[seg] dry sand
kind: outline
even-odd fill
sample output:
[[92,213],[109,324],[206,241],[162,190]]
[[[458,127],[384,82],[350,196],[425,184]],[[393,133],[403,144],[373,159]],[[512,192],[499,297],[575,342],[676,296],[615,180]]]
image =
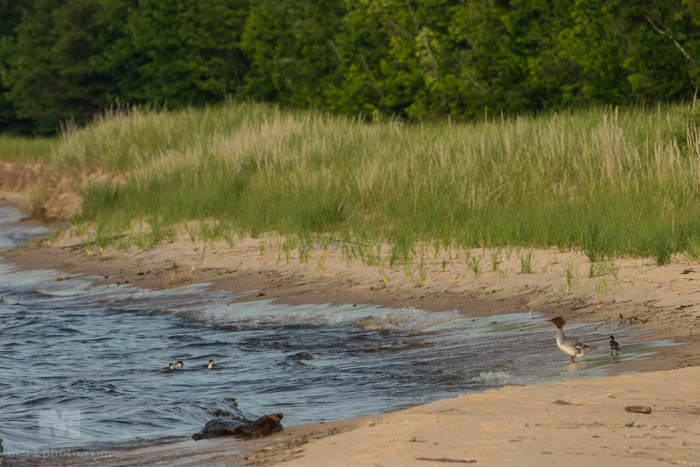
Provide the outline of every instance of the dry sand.
[[[364,421],[354,430],[313,442],[300,452],[289,450],[285,453],[294,459],[276,464],[284,467],[301,466],[335,467],[346,466],[419,466],[432,467],[462,464],[421,460],[416,458],[462,460],[473,460],[484,466],[516,466],[562,465],[573,466],[612,465],[618,466],[675,465],[700,466],[700,368],[689,368],[675,371],[642,373],[613,377],[505,388],[441,401]],[[647,415],[627,412],[624,408],[632,405],[650,406],[653,412]]]
[[[619,324],[655,331],[640,339],[673,339],[686,344],[664,348],[653,358],[618,366],[625,371],[646,371],[635,375],[507,388],[442,401],[391,414],[312,427],[297,427],[251,445],[231,440],[211,440],[120,452],[118,458],[96,460],[101,465],[161,464],[166,465],[234,465],[243,464],[331,466],[339,465],[402,466],[460,465],[436,461],[414,460],[418,457],[476,460],[478,465],[540,465],[565,462],[571,465],[642,465],[663,463],[700,466],[700,402],[698,391],[700,356],[700,306],[695,305],[700,291],[700,265],[677,256],[672,264],[658,267],[648,258],[615,259],[616,276],[605,277],[607,294],[595,294],[603,277],[587,278],[590,262],[582,253],[535,249],[532,274],[520,273],[520,255],[526,252],[502,250],[499,256],[498,273],[491,270],[489,251],[475,249],[470,253],[481,257],[482,272],[478,278],[467,268],[464,256],[430,259],[426,280],[419,285],[417,275],[408,283],[403,270],[387,268],[386,284],[376,267],[364,266],[359,258],[346,262],[338,249],[314,250],[307,265],[301,265],[296,250],[288,261],[277,249],[275,238],[237,239],[233,248],[224,241],[193,244],[184,234],[176,241],[141,251],[132,246],[127,252],[110,249],[100,253],[87,237],[76,238],[66,232],[50,240],[33,243],[5,253],[5,260],[27,268],[52,268],[61,276],[86,274],[104,277],[96,283],[149,288],[173,287],[196,282],[211,282],[210,289],[253,293],[240,300],[275,298],[284,303],[364,303],[397,308],[413,306],[429,311],[454,310],[472,317],[533,310],[551,317],[562,315],[571,322],[608,322],[612,334]],[[625,405],[650,405],[654,410],[650,416],[624,412]],[[564,269],[571,263],[578,277],[567,294]],[[559,399],[569,404],[554,404]]]

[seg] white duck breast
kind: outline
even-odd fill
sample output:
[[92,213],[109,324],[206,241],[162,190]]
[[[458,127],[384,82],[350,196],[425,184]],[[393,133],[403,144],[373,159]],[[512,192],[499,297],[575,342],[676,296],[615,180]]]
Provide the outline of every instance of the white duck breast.
[[556,339],[558,348],[567,354],[573,357],[582,357],[586,355],[591,349],[590,347],[574,339],[566,337],[563,332],[563,329],[558,329]]
[[556,342],[558,348],[571,357],[571,362],[574,363],[576,357],[583,357],[592,350],[592,348],[574,339],[566,337],[563,331],[563,327],[566,322],[563,318],[558,317],[549,321],[557,326]]

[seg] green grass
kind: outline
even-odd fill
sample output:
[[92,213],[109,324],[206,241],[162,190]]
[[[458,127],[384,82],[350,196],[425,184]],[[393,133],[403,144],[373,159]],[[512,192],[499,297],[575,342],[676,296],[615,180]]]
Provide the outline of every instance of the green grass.
[[368,238],[392,243],[390,266],[405,265],[418,256],[417,245],[472,246],[556,246],[563,250],[580,247],[594,263],[614,255],[648,255],[665,264],[675,251],[688,251],[700,243],[700,119],[685,105],[622,109],[594,108],[572,112],[459,125],[443,123],[408,125],[400,122],[372,123],[310,111],[286,111],[269,105],[228,103],[216,107],[169,112],[140,110],[108,115],[89,126],[62,135],[51,156],[57,172],[111,173],[113,182],[91,183],[84,188],[83,211],[72,219],[77,223],[94,222],[107,232],[124,231],[137,220],[151,225],[153,241],[169,236],[170,227],[190,221],[216,219],[240,234],[258,236],[263,233],[323,238]]
[[55,139],[43,138],[31,138],[0,135],[0,160],[36,161],[50,158],[52,152],[52,148],[59,142]]

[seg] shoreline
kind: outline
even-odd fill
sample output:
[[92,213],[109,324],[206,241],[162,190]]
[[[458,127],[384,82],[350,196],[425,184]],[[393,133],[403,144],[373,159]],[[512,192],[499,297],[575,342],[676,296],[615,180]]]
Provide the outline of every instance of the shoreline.
[[[650,359],[621,364],[617,368],[625,372],[640,372],[655,381],[671,381],[681,385],[696,368],[667,372],[662,371],[700,365],[700,339],[696,331],[700,322],[700,309],[692,301],[700,287],[695,285],[694,271],[682,274],[694,266],[680,263],[639,269],[641,258],[619,259],[616,287],[598,308],[592,284],[600,279],[581,277],[590,263],[581,253],[535,249],[535,274],[518,274],[517,254],[500,265],[509,274],[506,281],[494,271],[485,271],[476,279],[463,260],[442,272],[436,263],[422,284],[407,281],[400,270],[388,270],[386,283],[375,267],[366,266],[356,259],[348,263],[342,259],[339,250],[313,251],[308,266],[300,265],[298,256],[292,255],[289,261],[273,250],[261,255],[258,247],[262,240],[272,246],[272,239],[237,239],[232,248],[225,241],[193,243],[184,238],[142,251],[132,247],[127,253],[110,248],[103,252],[89,254],[81,245],[88,237],[76,238],[64,231],[51,239],[34,242],[4,252],[4,260],[25,269],[54,269],[61,275],[84,274],[103,277],[95,285],[132,286],[143,288],[167,288],[199,283],[209,283],[207,289],[234,293],[258,291],[236,300],[272,299],[289,305],[310,303],[335,304],[361,303],[393,308],[412,306],[428,311],[454,310],[461,314],[477,317],[516,312],[536,311],[551,317],[562,315],[573,323],[610,321],[612,327],[624,319],[637,330],[655,331],[642,336],[636,340],[672,339],[685,345],[663,348]],[[331,438],[346,447],[360,442],[356,437],[378,425],[397,428],[397,420],[441,404],[453,412],[455,401],[476,400],[494,409],[498,408],[504,391],[532,397],[544,387],[574,388],[600,384],[611,394],[622,381],[617,376],[504,388],[445,400],[396,412],[319,424],[294,426],[263,440],[245,441],[226,439],[156,445],[143,448],[118,450],[115,459],[67,460],[65,465],[86,465],[96,462],[106,465],[121,465],[127,459],[131,465],[175,462],[180,465],[211,464],[228,461],[251,465],[330,465],[318,463],[336,450],[327,446]],[[563,265],[570,261],[578,265],[579,279],[568,294],[564,292]],[[369,460],[351,457],[336,460],[331,465],[373,465]],[[400,461],[388,455],[389,466],[416,462],[420,465],[443,465],[401,457]],[[369,448],[384,459],[382,445]],[[700,406],[700,401],[689,400],[690,407]],[[411,422],[429,431],[425,422]],[[474,253],[487,257],[487,252],[473,249]],[[317,266],[323,255],[323,271]],[[293,459],[303,454],[303,460]],[[508,465],[496,463],[482,465]]]
[[[297,252],[292,251],[289,261],[276,249],[273,237],[236,239],[232,247],[226,241],[193,243],[182,234],[177,240],[140,250],[133,246],[126,252],[109,247],[106,251],[87,250],[82,246],[91,242],[88,236],[77,237],[65,230],[51,239],[26,244],[4,252],[4,260],[24,269],[53,269],[61,276],[86,275],[101,277],[94,285],[127,286],[148,289],[162,289],[205,283],[207,290],[230,292],[239,303],[262,299],[290,305],[313,304],[364,304],[396,309],[412,307],[429,312],[452,311],[472,318],[520,312],[537,312],[549,317],[562,316],[570,323],[600,323],[610,327],[612,335],[619,326],[632,326],[635,331],[647,331],[632,342],[667,339],[685,344],[663,349],[652,359],[623,364],[626,371],[646,371],[667,370],[700,365],[700,304],[696,304],[700,290],[700,266],[680,261],[657,267],[647,258],[613,259],[616,276],[586,277],[592,263],[582,254],[574,251],[562,252],[551,249],[533,249],[533,274],[519,273],[520,261],[514,249],[507,259],[504,252],[497,271],[487,270],[485,263],[478,279],[463,259],[453,261],[445,269],[436,261],[432,263],[422,284],[414,277],[409,283],[399,267],[385,270],[386,283],[376,266],[368,266],[358,259],[343,259],[340,249],[314,250],[305,265],[301,263]],[[572,268],[576,275],[567,294],[564,266]],[[487,263],[488,249],[474,248],[470,254],[478,255]],[[605,295],[596,294],[596,289],[605,282]],[[260,244],[264,242],[267,250],[260,255]]]
[[[58,456],[53,465],[74,466],[175,465],[179,466],[212,465],[303,467],[337,467],[366,466],[399,467],[408,465],[437,467],[449,462],[494,466],[589,465],[642,466],[671,465],[700,466],[700,389],[696,383],[700,378],[700,367],[666,371],[641,372],[633,374],[506,387],[445,399],[395,412],[324,423],[295,426],[262,439],[240,440],[226,437],[197,441],[188,440],[153,444],[143,447],[126,447],[105,453],[85,451],[79,455]],[[633,413],[625,409],[631,406],[644,406],[652,408],[651,414]],[[43,465],[44,460],[27,458],[19,460],[16,465]],[[15,465],[9,457],[8,464]]]

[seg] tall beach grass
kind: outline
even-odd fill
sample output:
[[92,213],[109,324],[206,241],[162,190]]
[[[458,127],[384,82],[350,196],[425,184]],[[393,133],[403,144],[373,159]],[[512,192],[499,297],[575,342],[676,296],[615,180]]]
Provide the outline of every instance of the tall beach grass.
[[401,249],[415,249],[416,242],[463,246],[556,246],[562,249],[578,247],[594,262],[613,255],[651,255],[663,264],[676,251],[698,251],[700,240],[700,122],[691,105],[659,106],[655,108],[597,108],[529,117],[502,118],[470,124],[407,125],[397,121],[373,122],[309,111],[290,111],[267,105],[230,102],[216,107],[169,112],[140,109],[107,113],[87,127],[64,132],[50,156],[58,172],[111,173],[110,182],[93,183],[84,188],[82,208],[74,222],[95,222],[107,231],[127,231],[137,220],[171,226],[193,220],[218,219],[237,231],[255,236],[268,232],[304,237],[321,234],[347,239],[387,241]]
[[3,135],[0,135],[0,161],[5,160],[30,161],[43,160],[49,159],[52,153],[52,150],[57,140],[53,138],[33,138]]

